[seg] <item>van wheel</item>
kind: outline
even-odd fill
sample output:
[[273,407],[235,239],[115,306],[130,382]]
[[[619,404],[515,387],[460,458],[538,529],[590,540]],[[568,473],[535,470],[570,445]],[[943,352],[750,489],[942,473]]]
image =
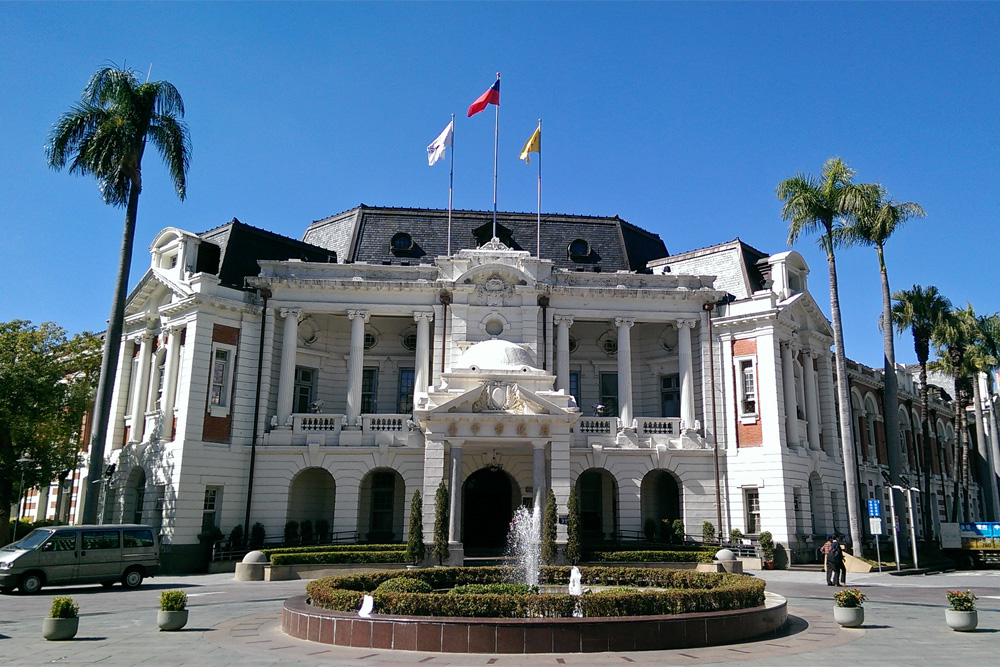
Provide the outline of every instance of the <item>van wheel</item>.
[[125,572],[122,578],[122,583],[125,588],[130,589],[134,589],[139,587],[143,580],[143,574],[141,570],[137,568],[132,568]]
[[25,594],[33,594],[38,592],[42,588],[43,582],[41,576],[35,573],[31,573],[23,576],[19,584],[19,590]]
[[102,587],[106,588],[110,588],[113,587],[116,582],[112,580],[108,580],[110,581],[104,581],[100,582]]

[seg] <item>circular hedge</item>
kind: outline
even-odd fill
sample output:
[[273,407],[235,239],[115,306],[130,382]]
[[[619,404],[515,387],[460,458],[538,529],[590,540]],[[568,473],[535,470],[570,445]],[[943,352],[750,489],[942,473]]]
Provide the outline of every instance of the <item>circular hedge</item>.
[[[364,593],[373,595],[376,613],[401,615],[511,618],[550,617],[571,617],[578,603],[587,617],[662,615],[742,609],[764,605],[765,581],[748,576],[725,573],[704,573],[685,570],[615,567],[581,567],[583,584],[615,587],[598,595],[541,594],[516,592],[470,592],[458,595],[444,595],[453,588],[475,585],[466,590],[520,590],[493,587],[497,584],[509,584],[514,578],[514,570],[506,567],[455,567],[405,571],[383,571],[317,579],[307,585],[308,602],[314,606],[337,611],[352,612],[359,610]],[[381,584],[391,579],[416,579],[441,592],[419,593],[380,589]],[[543,585],[568,585],[570,567],[542,567],[539,583]],[[627,591],[625,588],[653,588],[658,590]]]

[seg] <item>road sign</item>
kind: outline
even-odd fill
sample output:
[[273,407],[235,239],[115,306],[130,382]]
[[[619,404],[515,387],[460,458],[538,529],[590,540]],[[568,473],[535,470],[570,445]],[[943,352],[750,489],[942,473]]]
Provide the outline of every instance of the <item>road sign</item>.
[[882,518],[872,517],[869,519],[870,527],[870,533],[873,535],[882,535],[883,533]]
[[881,501],[877,499],[870,499],[867,501],[868,513],[869,518],[879,518],[882,516],[881,509]]

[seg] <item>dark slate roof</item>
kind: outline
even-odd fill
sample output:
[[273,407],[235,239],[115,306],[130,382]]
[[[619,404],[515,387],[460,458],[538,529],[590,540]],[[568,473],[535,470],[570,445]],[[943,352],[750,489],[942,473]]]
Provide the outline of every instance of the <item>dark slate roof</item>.
[[[203,241],[199,250],[199,268],[218,275],[222,284],[244,290],[245,278],[259,275],[260,269],[257,260],[278,260],[299,259],[310,262],[337,262],[337,254],[333,251],[245,224],[234,218],[232,222],[198,235]],[[218,248],[218,252],[211,250],[213,246]]]
[[[303,241],[336,251],[342,261],[364,261],[375,264],[390,262],[430,263],[435,257],[447,254],[448,210],[369,207],[362,206],[315,222],[304,232]],[[668,255],[667,250],[660,237],[617,218],[555,214],[542,214],[541,219],[541,256],[554,262],[557,268],[591,271],[644,270],[647,261]],[[452,252],[474,248],[490,238],[492,231],[492,211],[452,211]],[[536,254],[536,214],[526,213],[497,212],[498,236],[510,247]],[[590,254],[570,257],[569,247],[577,239],[586,241]],[[392,240],[400,233],[408,234],[413,243],[409,249],[392,248]]]

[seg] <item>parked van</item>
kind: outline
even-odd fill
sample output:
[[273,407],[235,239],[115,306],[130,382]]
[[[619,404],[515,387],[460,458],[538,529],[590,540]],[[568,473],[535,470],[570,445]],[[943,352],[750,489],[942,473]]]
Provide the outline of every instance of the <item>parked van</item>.
[[19,541],[0,548],[0,590],[7,593],[17,587],[24,593],[34,593],[46,585],[63,585],[99,583],[108,588],[120,580],[125,588],[135,588],[141,585],[144,577],[153,576],[159,572],[159,544],[155,531],[148,525],[127,524],[117,525],[51,526],[38,528]]

